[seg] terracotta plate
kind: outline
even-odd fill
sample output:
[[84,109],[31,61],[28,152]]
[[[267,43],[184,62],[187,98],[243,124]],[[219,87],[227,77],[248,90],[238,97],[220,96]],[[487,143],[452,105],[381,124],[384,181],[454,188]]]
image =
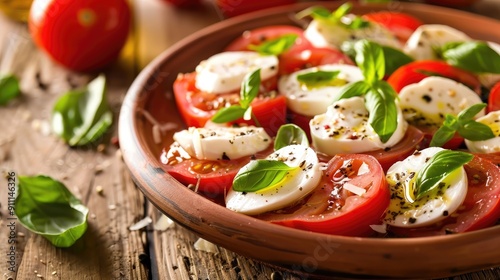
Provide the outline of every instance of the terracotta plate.
[[[136,183],[151,202],[172,219],[195,232],[201,237],[242,255],[293,270],[299,273],[322,275],[366,275],[382,277],[444,277],[500,265],[500,225],[470,233],[428,238],[396,239],[352,238],[313,233],[278,226],[230,211],[191,191],[163,171],[159,159],[162,148],[170,144],[173,131],[164,136],[163,144],[155,144],[151,124],[141,112],[145,111],[162,123],[175,123],[184,128],[176,109],[171,87],[178,73],[193,71],[198,62],[220,51],[228,43],[246,30],[273,24],[295,24],[291,19],[294,12],[304,9],[308,3],[303,3],[285,8],[272,9],[227,20],[211,26],[190,36],[164,52],[142,71],[129,90],[121,110],[119,129],[120,143],[124,158]],[[453,26],[478,39],[500,42],[500,22],[456,10],[410,3],[393,3],[389,5],[369,6],[356,6],[354,12],[360,14],[380,10],[400,11],[412,14],[427,23],[439,23]],[[321,2],[316,4],[334,9],[339,3]]]

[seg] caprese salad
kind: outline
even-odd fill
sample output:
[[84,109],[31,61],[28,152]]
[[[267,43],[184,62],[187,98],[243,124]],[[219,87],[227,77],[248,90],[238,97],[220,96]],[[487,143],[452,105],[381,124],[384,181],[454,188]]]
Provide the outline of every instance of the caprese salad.
[[220,52],[203,61],[190,73],[180,73],[173,86],[177,107],[188,128],[174,133],[172,146],[165,147],[161,160],[166,171],[186,186],[234,211],[280,225],[322,233],[352,236],[410,237],[459,233],[494,226],[500,219],[500,49],[496,43],[479,41],[452,27],[438,24],[427,24],[408,14],[387,11],[361,15],[351,14],[351,4],[347,3],[333,11],[316,6],[296,14],[298,18],[309,20],[307,26],[268,26],[245,32]]

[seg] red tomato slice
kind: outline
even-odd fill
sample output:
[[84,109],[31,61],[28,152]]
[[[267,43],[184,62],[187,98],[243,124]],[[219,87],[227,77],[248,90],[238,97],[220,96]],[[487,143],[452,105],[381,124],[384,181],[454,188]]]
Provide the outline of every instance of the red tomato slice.
[[468,192],[462,207],[446,219],[432,226],[410,229],[406,229],[391,227],[389,230],[399,236],[412,237],[440,235],[472,231],[488,227],[494,225],[500,218],[500,167],[485,159],[475,155],[472,161],[464,166],[467,174],[468,182]]
[[452,79],[456,81],[464,84],[479,94],[481,93],[481,84],[477,76],[469,72],[450,65],[443,61],[421,60],[423,61],[416,61],[405,65],[397,69],[387,80],[398,93],[401,89],[410,84],[417,83],[429,76],[440,76]]
[[328,64],[344,64],[355,65],[353,61],[349,57],[339,50],[328,48],[317,48],[312,46],[304,49],[298,48],[294,48],[285,53],[280,56],[280,67],[279,73],[283,75],[292,73],[296,71],[312,67]]
[[402,43],[406,42],[411,35],[417,28],[423,24],[419,19],[406,13],[398,12],[380,11],[382,12],[376,12],[368,13],[362,16],[364,18],[369,21],[375,22],[380,24],[395,34],[395,35]]
[[[379,224],[389,204],[390,195],[384,173],[380,165],[374,157],[361,154],[344,154],[335,156],[328,164],[325,178],[311,195],[306,198],[299,204],[286,209],[261,215],[258,218],[285,226],[311,231],[337,235],[354,236],[368,236],[374,233],[370,225]],[[344,185],[346,181],[353,185],[365,189],[366,193],[361,196],[348,191]],[[369,172],[357,175],[362,164],[367,164]]]
[[269,148],[252,156],[249,156],[238,159],[210,161],[212,160],[200,160],[195,158],[185,159],[180,162],[176,158],[181,156],[174,150],[170,151],[171,157],[168,157],[168,151],[164,151],[161,156],[161,160],[164,165],[163,169],[180,182],[187,186],[192,186],[194,190],[205,194],[220,195],[224,195],[232,185],[233,180],[239,170],[253,158],[258,159],[265,158],[273,152],[273,145],[271,142]]
[[495,85],[491,90],[489,94],[488,101],[488,105],[487,110],[488,112],[500,110],[500,82],[499,82],[495,84]]
[[[199,91],[195,86],[196,73],[190,73],[188,74],[180,75],[174,83],[173,88],[178,110],[187,126],[203,127],[208,120],[210,120],[217,110],[229,104],[237,104],[239,101],[239,93],[217,94],[212,94]],[[271,137],[275,135],[280,126],[286,122],[286,98],[280,95],[276,96],[266,96],[262,94],[252,101],[252,111],[259,123]],[[276,78],[264,81],[262,85],[266,92],[270,92],[271,90],[276,88]],[[251,125],[256,125],[252,120],[248,121],[240,120],[235,123],[245,123]]]

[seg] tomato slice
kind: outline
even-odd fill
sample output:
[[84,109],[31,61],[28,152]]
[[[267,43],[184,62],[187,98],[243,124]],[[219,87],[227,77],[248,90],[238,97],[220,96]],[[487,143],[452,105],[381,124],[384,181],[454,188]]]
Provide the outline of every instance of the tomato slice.
[[376,12],[368,13],[362,16],[364,18],[369,21],[375,22],[380,24],[395,34],[396,37],[404,44],[412,34],[417,28],[423,24],[421,20],[415,17],[405,13],[399,12],[385,11]]
[[497,82],[490,91],[488,98],[488,106],[487,108],[488,112],[500,110],[500,82]]
[[194,158],[178,160],[182,158],[174,145],[170,146],[170,151],[164,150],[161,156],[161,160],[163,164],[163,169],[184,185],[192,187],[195,191],[206,194],[217,195],[224,195],[228,189],[232,187],[232,182],[238,171],[252,159],[262,159],[274,152],[272,142],[266,150],[259,152],[254,155],[237,159],[225,160],[201,160]]
[[494,225],[500,218],[500,167],[488,160],[475,156],[472,161],[464,166],[468,180],[468,188],[467,195],[463,204],[456,213],[452,214],[446,219],[434,225],[420,228],[406,229],[392,227],[388,230],[399,236],[414,237],[440,235],[465,232],[481,229]]
[[469,72],[450,65],[443,61],[424,60],[420,61],[415,61],[398,68],[394,73],[390,75],[387,81],[398,92],[407,85],[419,82],[425,78],[431,76],[440,76],[452,79],[456,81],[464,84],[479,94],[481,94],[481,84],[477,76]]
[[328,64],[344,64],[355,65],[353,61],[345,54],[339,50],[330,48],[319,48],[311,46],[311,47],[303,49],[297,48],[292,49],[280,56],[280,74],[283,75],[289,74],[303,69]]
[[[206,124],[219,109],[225,106],[239,103],[239,93],[217,94],[206,93],[198,90],[195,85],[196,73],[187,73],[189,74],[180,75],[173,84],[173,88],[178,110],[187,126],[202,127]],[[270,94],[261,93],[251,104],[253,113],[258,122],[271,136],[275,135],[280,126],[286,122],[286,98],[280,95],[274,96]],[[273,92],[276,87],[276,78],[271,80],[263,81],[262,86],[264,88],[263,92]],[[253,120],[247,121],[239,120],[234,123],[245,123],[251,125],[256,125]]]
[[[354,236],[368,236],[374,233],[370,225],[379,224],[389,204],[390,194],[382,167],[374,157],[361,154],[343,154],[333,157],[328,165],[324,179],[312,194],[296,205],[289,208],[260,215],[258,218],[280,225],[311,231],[337,235]],[[350,192],[345,186],[345,182],[366,190],[364,194],[360,195]],[[369,171],[362,171],[364,167],[368,167]]]

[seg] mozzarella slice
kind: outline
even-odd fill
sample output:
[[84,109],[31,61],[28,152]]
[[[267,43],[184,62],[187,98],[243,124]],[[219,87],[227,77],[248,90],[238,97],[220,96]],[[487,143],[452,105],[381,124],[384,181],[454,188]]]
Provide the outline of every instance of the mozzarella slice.
[[202,91],[213,93],[225,93],[239,89],[244,78],[248,74],[259,68],[261,69],[261,79],[265,80],[277,75],[278,69],[278,58],[273,55],[262,55],[256,52],[246,51],[236,51],[234,52],[224,52],[216,54],[201,62],[196,68],[196,87]]
[[[376,23],[370,23],[370,25],[364,28],[350,29],[338,24],[335,24],[330,22],[318,20],[312,20],[304,32],[304,36],[316,47],[327,47],[340,49],[343,43],[348,42],[352,42],[364,39],[384,45],[399,49],[403,48],[400,43],[394,35],[394,34],[382,26]],[[352,16],[347,16],[342,19],[348,21],[352,20]]]
[[[479,96],[473,91],[464,85],[453,80],[441,77],[427,77],[418,83],[409,85],[403,88],[399,93],[400,101],[400,105],[403,111],[405,118],[408,122],[418,126],[440,126],[444,120],[446,114],[457,115],[463,110],[475,104],[482,102]],[[479,117],[484,115],[484,109],[476,116]]]
[[485,116],[478,118],[477,121],[484,124],[489,126],[492,130],[495,136],[495,137],[487,140],[479,141],[473,141],[465,139],[465,143],[467,147],[471,152],[480,153],[495,153],[500,152],[500,111],[492,111]]
[[[326,112],[327,108],[332,102],[338,98],[339,94],[344,87],[351,83],[365,79],[362,73],[358,67],[350,65],[330,64],[298,71],[286,76],[281,77],[279,81],[278,88],[279,92],[287,97],[287,105],[289,109],[297,113],[308,116],[314,116]],[[302,74],[311,73],[318,71],[340,71],[336,79],[337,84],[330,85],[313,88],[309,88],[301,83],[296,77]]]
[[387,148],[395,145],[404,137],[407,128],[407,124],[400,109],[398,107],[398,125],[396,130],[390,139],[384,144],[368,122],[369,113],[364,104],[364,98],[360,97],[351,97],[353,98],[343,99],[338,101],[329,106],[326,113],[314,117],[310,122],[310,128],[313,145],[317,151],[332,156],[341,153],[359,153]]
[[386,223],[393,226],[411,228],[424,226],[436,223],[453,214],[462,204],[465,199],[467,192],[467,176],[463,167],[456,170],[443,180],[443,186],[432,192],[427,196],[413,202],[406,199],[409,186],[418,172],[422,169],[428,159],[443,149],[436,147],[431,147],[414,154],[390,167],[386,176],[391,192],[391,201],[385,219]]
[[264,129],[260,127],[249,126],[236,128],[232,127],[197,128],[191,126],[189,129],[174,133],[173,139],[191,156],[198,159],[209,160],[234,159],[240,158],[246,156],[252,155],[267,148],[271,143],[271,137],[266,133]]
[[457,42],[470,41],[471,39],[468,35],[461,31],[446,25],[436,24],[425,24],[416,29],[407,41],[404,47],[404,52],[411,56],[416,60],[427,60],[438,59],[435,49],[440,47],[449,42]]
[[[315,151],[308,147],[301,145],[291,145],[282,148],[270,155],[267,160],[279,160],[291,167],[300,167],[301,169],[297,172],[293,172],[282,182],[272,188],[260,190],[256,192],[240,192],[230,189],[227,194],[225,200],[227,208],[234,211],[250,215],[255,215],[270,211],[281,209],[296,202],[314,190],[319,183],[322,175],[319,162]],[[245,166],[239,171],[241,172],[245,171]]]

